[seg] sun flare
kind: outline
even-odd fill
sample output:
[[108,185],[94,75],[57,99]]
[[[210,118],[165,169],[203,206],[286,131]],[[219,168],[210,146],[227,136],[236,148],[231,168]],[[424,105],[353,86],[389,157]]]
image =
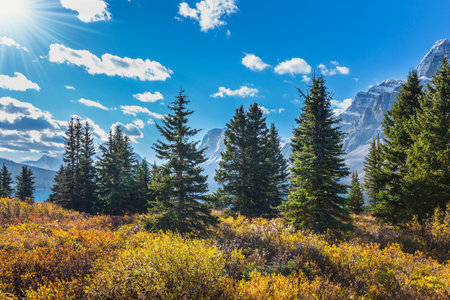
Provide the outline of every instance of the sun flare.
[[6,22],[14,22],[19,18],[23,17],[27,15],[28,11],[27,1],[25,0],[0,0],[0,21],[1,23]]

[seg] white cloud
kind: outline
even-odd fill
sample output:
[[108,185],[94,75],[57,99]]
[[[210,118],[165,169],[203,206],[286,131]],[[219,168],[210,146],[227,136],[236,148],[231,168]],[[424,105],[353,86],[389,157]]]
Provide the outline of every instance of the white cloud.
[[218,97],[222,98],[226,96],[234,96],[244,98],[250,97],[254,97],[258,94],[259,90],[255,88],[250,88],[246,86],[243,86],[236,90],[231,90],[231,89],[223,87],[219,87],[219,91],[211,96],[212,97],[216,98]]
[[69,85],[65,85],[64,87],[69,90],[75,90],[75,87]]
[[148,119],[147,124],[150,125],[154,125],[155,123],[153,119]]
[[302,80],[303,82],[307,82],[311,81],[311,78],[310,77],[306,75],[302,75]]
[[186,18],[190,18],[199,22],[200,27],[202,32],[206,32],[210,30],[227,24],[222,18],[224,16],[229,16],[234,13],[238,12],[238,8],[236,5],[236,0],[203,0],[195,4],[197,8],[191,8],[188,3],[184,2],[179,4],[179,9],[178,14]]
[[157,91],[153,93],[149,92],[139,93],[132,96],[142,102],[149,102],[153,103],[164,99],[163,95],[159,92]]
[[22,50],[28,52],[30,51],[26,48],[22,46],[14,40],[10,38],[2,36],[0,36],[0,45],[8,46],[10,47],[14,47],[20,50]]
[[29,89],[33,89],[39,91],[40,87],[35,83],[29,80],[22,74],[18,72],[13,73],[16,76],[12,77],[5,75],[0,75],[0,88],[16,91],[25,91]]
[[262,71],[267,68],[271,66],[263,62],[261,58],[253,54],[246,54],[244,58],[242,58],[242,64],[246,67],[253,71]]
[[278,113],[278,114],[284,112],[285,110],[284,108],[274,109],[269,109],[263,106],[259,106],[260,109],[262,110],[263,114]]
[[91,22],[104,21],[111,19],[111,15],[108,10],[108,4],[103,0],[60,0],[61,5],[65,8],[71,10],[78,12],[78,18],[83,22],[87,23]]
[[310,74],[311,72],[311,67],[304,59],[300,58],[292,58],[292,59],[282,62],[277,66],[275,67],[275,71],[276,73],[281,75],[286,74],[296,75],[297,74]]
[[164,81],[168,78],[170,78],[173,71],[163,66],[158,62],[149,60],[149,59],[144,60],[140,58],[134,59],[126,57],[122,58],[108,53],[104,54],[100,58],[93,54],[87,50],[75,50],[60,44],[50,44],[49,59],[51,62],[72,64],[86,69],[89,74],[104,74],[110,76],[117,76],[138,79],[142,81]]
[[321,71],[322,74],[326,76],[333,76],[337,74],[346,75],[347,75],[350,73],[350,69],[348,67],[342,66],[339,65],[339,62],[335,61],[331,61],[331,64],[335,66],[335,67],[330,69],[328,68],[323,64],[319,64],[318,67]]
[[104,110],[109,111],[109,108],[106,107],[100,103],[96,101],[86,99],[82,98],[78,100],[78,102],[85,105],[85,106],[98,108]]
[[142,132],[141,132],[139,127],[134,124],[126,124],[126,125],[120,122],[117,122],[112,125],[111,126],[111,130],[115,131],[114,130],[118,127],[122,130],[122,132],[128,136],[133,143],[137,143],[137,139],[145,137],[144,136]]
[[142,129],[145,127],[145,123],[141,120],[140,119],[136,119],[133,123],[135,125],[139,128]]
[[352,102],[352,100],[351,98],[347,98],[342,101],[335,100],[331,100],[330,103],[336,109],[333,109],[333,113],[337,116],[344,112],[347,108],[351,106]]
[[123,113],[129,115],[135,116],[140,113],[146,114],[152,117],[159,119],[163,119],[165,117],[161,114],[152,112],[147,108],[141,106],[133,105],[121,105],[120,107]]

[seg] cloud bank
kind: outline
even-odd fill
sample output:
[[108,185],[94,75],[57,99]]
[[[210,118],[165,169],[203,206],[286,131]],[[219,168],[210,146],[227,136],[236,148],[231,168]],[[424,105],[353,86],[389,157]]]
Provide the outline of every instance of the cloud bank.
[[144,60],[140,58],[134,59],[126,57],[122,58],[108,53],[104,54],[100,58],[93,54],[87,50],[78,50],[72,49],[60,44],[50,44],[49,58],[50,62],[71,64],[85,68],[89,74],[103,74],[109,76],[117,76],[138,79],[142,81],[164,81],[168,78],[170,78],[173,71],[165,67],[158,62],[147,59]]
[[239,89],[233,90],[223,87],[219,87],[219,91],[216,93],[211,95],[211,97],[218,98],[223,98],[226,96],[239,97],[243,98],[254,97],[258,94],[259,90],[255,88],[250,88],[246,86],[241,86]]

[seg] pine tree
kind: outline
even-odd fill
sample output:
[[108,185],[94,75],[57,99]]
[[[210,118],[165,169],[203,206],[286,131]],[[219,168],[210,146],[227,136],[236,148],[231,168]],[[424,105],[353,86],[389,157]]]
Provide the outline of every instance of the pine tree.
[[352,177],[349,195],[348,194],[347,200],[347,204],[350,211],[355,214],[359,214],[363,212],[364,200],[364,198],[360,184],[358,176],[358,174],[356,171],[352,173]]
[[379,193],[383,187],[383,183],[381,179],[382,174],[381,173],[382,161],[380,152],[381,152],[379,136],[377,136],[377,139],[373,139],[369,149],[369,153],[366,158],[364,162],[364,169],[365,173],[363,186],[369,198],[372,210],[376,206],[379,201]]
[[382,162],[381,170],[379,178],[382,186],[378,197],[383,200],[375,206],[375,212],[378,217],[391,222],[397,222],[403,219],[408,219],[412,213],[410,205],[408,205],[409,198],[405,192],[406,188],[404,178],[406,170],[407,152],[412,144],[412,140],[408,130],[411,119],[415,116],[419,106],[419,101],[423,96],[422,88],[419,77],[415,71],[409,73],[407,81],[402,86],[400,91],[397,96],[397,101],[393,103],[392,109],[388,110],[382,123],[384,136],[384,141],[380,146],[382,150],[380,154]]
[[93,212],[94,206],[98,201],[97,197],[96,170],[94,164],[93,157],[95,153],[94,141],[90,127],[87,121],[81,130],[80,145],[80,154],[78,170],[76,173],[78,174],[77,183],[79,189],[76,193],[77,197],[76,201],[73,206],[77,211]]
[[35,179],[31,170],[31,169],[26,166],[22,166],[22,169],[20,175],[16,177],[17,183],[16,192],[16,196],[19,200],[23,201],[34,202],[34,194],[35,188],[34,183],[35,185],[34,179]]
[[11,172],[10,174],[7,168],[4,163],[0,172],[0,188],[1,194],[0,192],[0,197],[10,197],[14,191],[12,186],[13,180],[12,182]]
[[244,214],[252,214],[251,203],[252,196],[249,190],[250,183],[248,174],[252,171],[247,161],[247,151],[248,147],[247,134],[247,117],[243,105],[236,110],[234,116],[226,126],[224,142],[226,149],[222,154],[222,159],[219,163],[219,168],[216,172],[215,181],[222,185],[222,189],[224,196],[230,198],[233,210]]
[[289,221],[296,229],[305,228],[310,228],[315,232],[323,232],[327,230],[339,231],[351,228],[349,214],[345,206],[346,201],[342,194],[346,194],[346,186],[338,181],[349,173],[344,163],[342,145],[343,134],[337,126],[338,122],[333,116],[330,106],[330,95],[326,90],[324,78],[321,76],[313,78],[308,94],[305,95],[299,90],[305,101],[300,118],[296,120],[298,127],[294,129],[294,136],[292,140],[292,153],[291,160],[293,164],[291,171],[291,186],[287,201],[284,206],[285,215]]
[[160,167],[161,175],[158,179],[159,183],[154,185],[157,191],[156,200],[151,211],[156,215],[148,221],[147,227],[152,230],[169,230],[184,233],[204,233],[210,225],[215,224],[216,218],[212,216],[208,207],[204,201],[207,189],[206,176],[202,175],[201,163],[205,162],[204,149],[197,150],[198,142],[190,142],[191,138],[197,134],[199,130],[190,128],[187,124],[188,118],[193,112],[187,108],[189,102],[182,89],[174,102],[169,107],[172,113],[165,116],[162,126],[156,126],[166,141],[158,140],[153,147],[158,157],[166,162]]
[[65,151],[63,160],[64,164],[57,173],[54,180],[55,184],[52,188],[52,194],[50,197],[50,201],[54,202],[65,208],[86,212],[92,212],[94,204],[97,202],[96,193],[96,184],[95,180],[96,172],[93,161],[93,157],[95,153],[91,129],[87,121],[83,127],[78,119],[72,119],[69,122],[65,137]]
[[148,165],[148,162],[144,159],[138,166],[136,172],[136,178],[135,182],[136,186],[135,188],[136,196],[136,200],[134,205],[135,207],[135,212],[140,213],[146,212],[148,210],[150,203],[154,202],[155,199],[153,191],[149,188],[152,181],[152,173]]
[[421,219],[431,216],[435,208],[440,207],[444,212],[447,203],[450,198],[450,105],[450,69],[447,58],[444,57],[441,65],[436,74],[431,81],[432,84],[427,86],[427,91],[420,103],[420,108],[411,123],[409,130],[413,144],[408,152],[407,169],[405,180],[408,184],[405,190],[409,199],[408,208]]
[[270,180],[269,191],[269,200],[271,200],[271,207],[275,208],[280,206],[288,191],[288,184],[287,180],[289,175],[288,170],[288,163],[281,153],[280,138],[274,124],[272,122],[268,135],[268,143],[266,149],[268,153],[269,159],[269,171],[266,173],[271,176]]
[[271,131],[267,129],[266,120],[260,107],[255,103],[250,106],[247,114],[242,106],[237,110],[233,118],[227,125],[224,142],[227,150],[222,154],[222,159],[219,164],[219,168],[216,172],[215,180],[222,185],[221,192],[221,198],[230,198],[232,205],[232,210],[250,217],[273,216],[283,197],[286,193],[287,164],[280,152],[280,142],[277,131],[272,124]]
[[96,210],[115,215],[120,215],[125,213],[134,211],[135,194],[133,189],[135,185],[134,174],[136,167],[136,160],[128,137],[122,131],[118,125],[114,131],[110,130],[106,144],[100,146],[101,157],[97,163],[98,184],[99,194],[99,203]]

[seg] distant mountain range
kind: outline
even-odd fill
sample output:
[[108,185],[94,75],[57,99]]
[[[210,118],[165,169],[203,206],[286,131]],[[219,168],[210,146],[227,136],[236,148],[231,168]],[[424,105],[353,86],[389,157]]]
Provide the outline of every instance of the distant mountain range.
[[[363,162],[368,152],[370,141],[379,134],[382,138],[382,132],[381,123],[387,110],[391,107],[404,81],[396,79],[388,79],[371,87],[366,91],[358,92],[354,98],[352,105],[339,115],[341,130],[347,134],[344,140],[344,149],[347,154],[346,159],[346,163],[351,171],[357,170],[359,174],[364,175],[363,166]],[[203,139],[200,147],[207,148],[206,155],[208,159],[203,165],[205,173],[209,175],[208,180],[211,192],[218,188],[213,178],[219,162],[221,158],[220,153],[226,148],[223,142],[224,134],[224,130],[216,128],[208,131]],[[428,83],[439,67],[443,56],[447,56],[450,51],[450,41],[447,39],[443,39],[436,42],[428,53],[423,58],[416,69],[423,84]],[[289,138],[282,138],[282,153],[285,158],[289,158],[291,153]],[[349,181],[348,177],[345,181]]]
[[[357,93],[350,107],[338,116],[341,128],[346,134],[344,141],[344,149],[347,153],[346,163],[350,170],[357,170],[363,177],[363,162],[368,150],[371,140],[378,134],[382,135],[381,122],[386,112],[392,106],[404,80],[388,79],[371,87],[366,91],[362,91]],[[47,199],[56,173],[62,163],[62,155],[55,157],[44,155],[39,159],[35,161],[26,161],[19,163],[0,158],[0,165],[4,162],[15,178],[19,174],[22,164],[30,166],[36,178],[36,200],[40,201]],[[215,191],[218,187],[214,180],[215,171],[221,158],[221,152],[225,151],[224,138],[224,129],[216,128],[208,131],[201,141],[200,148],[206,148],[207,161],[202,165],[208,177],[208,183],[211,191]],[[447,38],[437,41],[417,66],[417,71],[423,84],[428,83],[440,65],[443,56],[447,56],[450,51],[450,42]],[[285,159],[291,156],[290,138],[282,138],[281,150]],[[142,157],[136,154],[137,161],[142,162]]]
[[[42,201],[48,198],[49,193],[50,195],[50,190],[53,184],[53,180],[55,176],[56,172],[52,170],[45,169],[28,165],[32,171],[35,178],[36,189],[35,196],[35,201]],[[0,167],[4,164],[8,169],[11,174],[14,181],[14,186],[16,183],[16,176],[20,175],[21,169],[24,164],[11,161],[6,159],[0,158]]]

